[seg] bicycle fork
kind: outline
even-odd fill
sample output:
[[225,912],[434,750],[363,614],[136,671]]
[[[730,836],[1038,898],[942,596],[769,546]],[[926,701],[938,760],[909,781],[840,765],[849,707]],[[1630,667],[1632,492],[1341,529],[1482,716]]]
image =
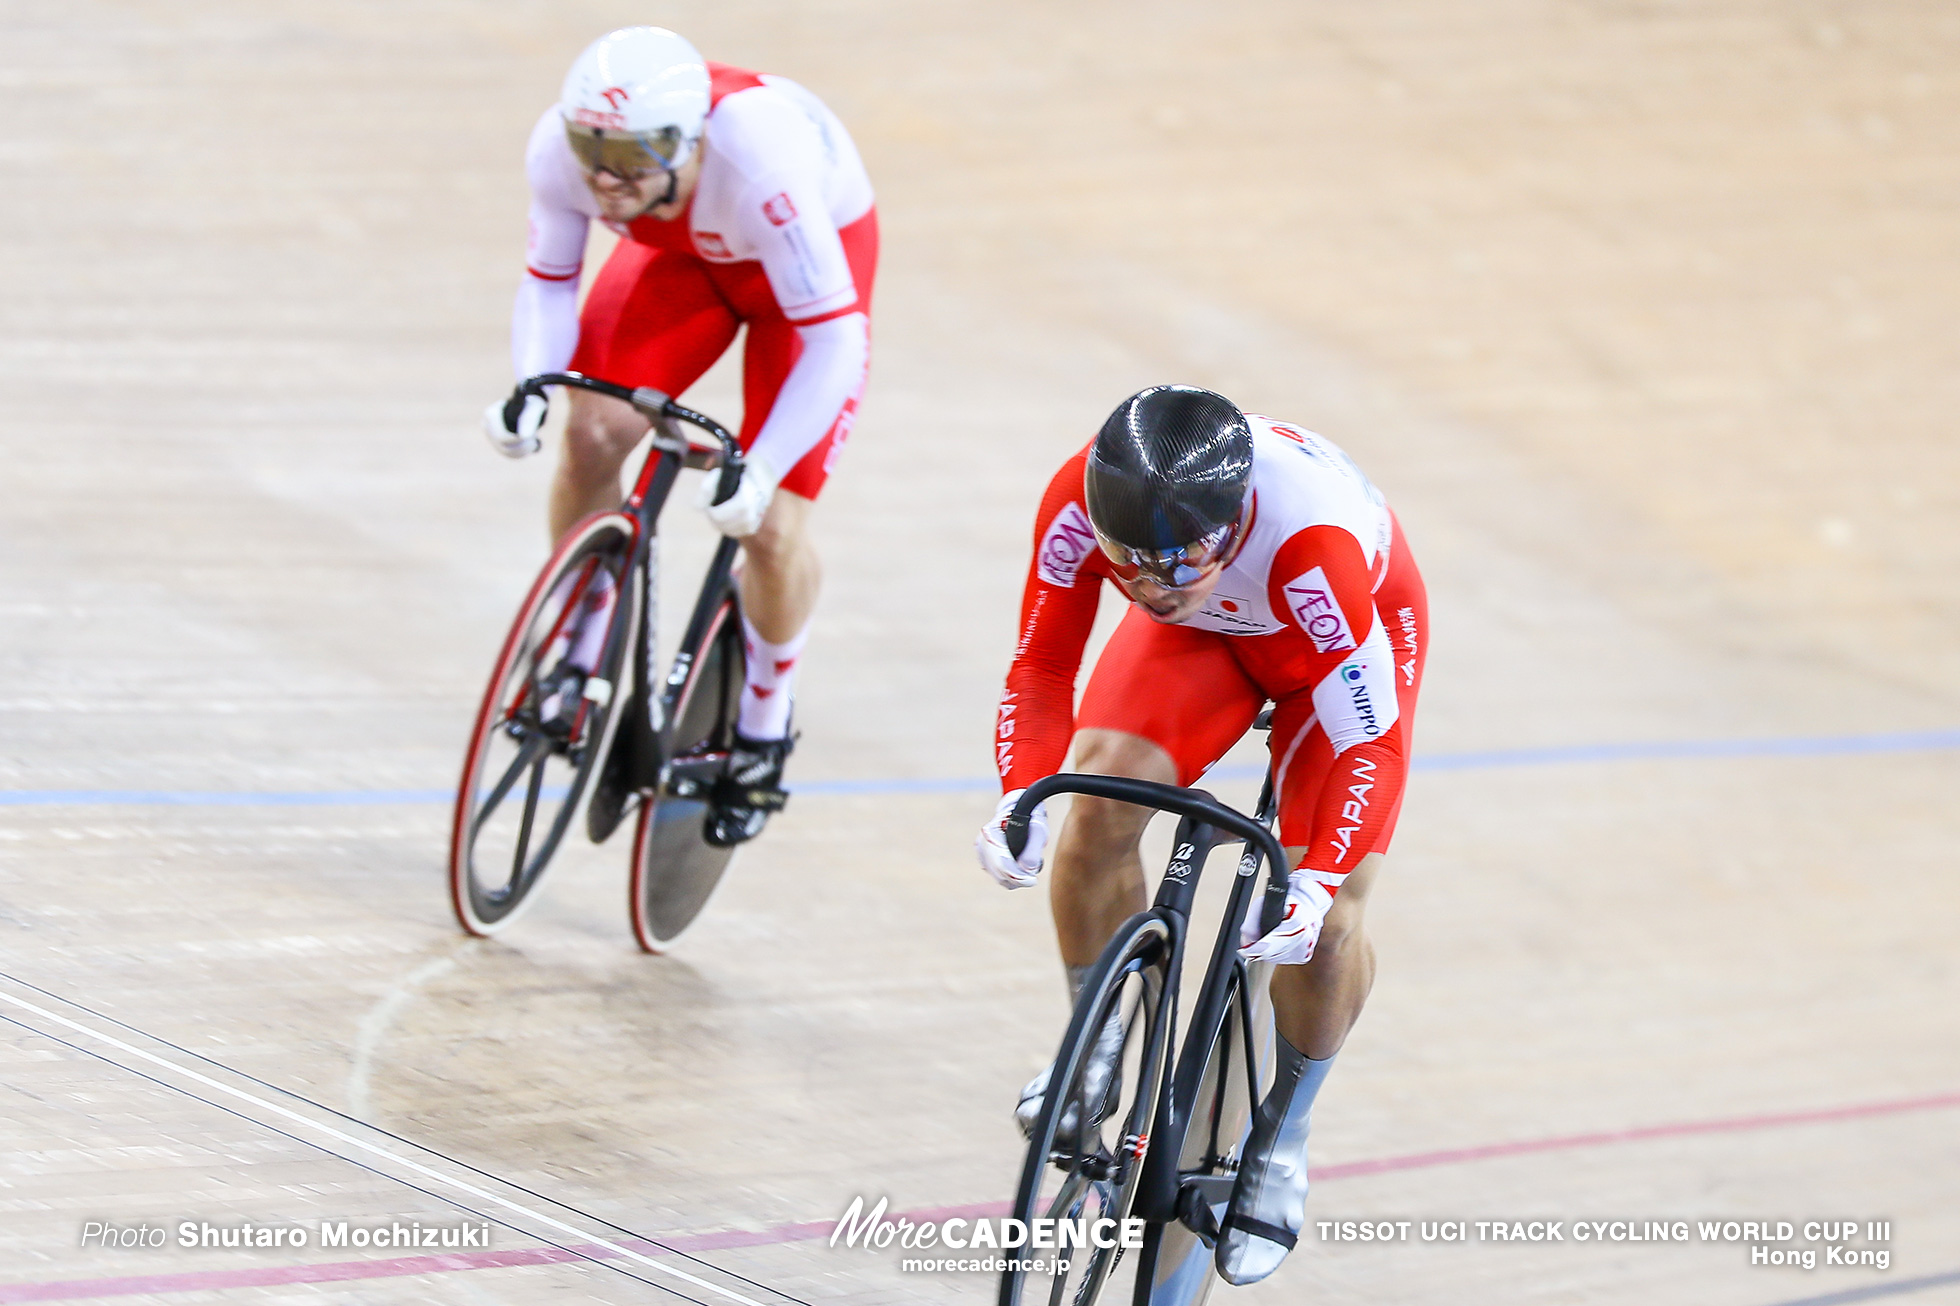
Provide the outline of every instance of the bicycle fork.
[[[1249,846],[1239,859],[1226,910],[1227,924],[1214,944],[1197,1006],[1187,1027],[1174,1076],[1166,1076],[1157,1116],[1159,1134],[1152,1142],[1139,1183],[1136,1212],[1153,1222],[1139,1265],[1139,1300],[1184,1303],[1201,1299],[1210,1285],[1211,1248],[1217,1236],[1216,1209],[1229,1200],[1237,1172],[1229,1154],[1240,1142],[1242,1119],[1233,1111],[1228,1138],[1218,1129],[1233,1094],[1246,1092],[1246,1119],[1256,1104],[1262,1061],[1256,1042],[1254,1009],[1268,967],[1247,967],[1237,954],[1237,926],[1258,890],[1261,853]],[[1173,867],[1187,859],[1199,866],[1212,849],[1238,837],[1200,825],[1188,832],[1181,824]],[[1158,897],[1165,906],[1189,907],[1191,888],[1173,883],[1169,872]],[[1207,1133],[1202,1139],[1186,1137],[1203,1120]],[[1181,1226],[1197,1236],[1166,1236]]]

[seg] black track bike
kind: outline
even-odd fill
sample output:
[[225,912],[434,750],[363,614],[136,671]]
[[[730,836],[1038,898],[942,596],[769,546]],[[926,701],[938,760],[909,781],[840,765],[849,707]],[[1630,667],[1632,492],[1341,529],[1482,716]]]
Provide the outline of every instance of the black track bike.
[[[664,673],[657,665],[658,518],[683,468],[718,469],[717,504],[734,494],[743,470],[739,446],[726,427],[650,388],[633,389],[575,373],[549,373],[521,382],[505,408],[511,422],[527,398],[554,386],[581,388],[626,401],[652,422],[650,448],[622,506],[588,517],[566,534],[532,584],[497,658],[470,737],[454,808],[449,865],[452,905],[465,932],[486,936],[506,927],[535,897],[554,856],[582,814],[589,837],[602,843],[637,806],[629,895],[633,932],[644,950],[660,953],[692,923],[718,885],[735,850],[707,842],[708,805],[724,794],[745,663],[734,539],[719,540],[673,661]],[[712,444],[690,442],[685,425],[711,436]]]
[[[1269,774],[1254,818],[1227,807],[1205,792],[1119,777],[1064,773],[1031,784],[1005,825],[1008,848],[1019,856],[1034,806],[1057,793],[1079,793],[1179,814],[1172,856],[1151,908],[1130,918],[1116,933],[1084,980],[1026,1154],[1011,1214],[1018,1220],[1143,1221],[1142,1246],[1126,1249],[1113,1231],[1089,1246],[1048,1251],[1020,1250],[1001,1279],[1000,1306],[1081,1306],[1098,1301],[1154,1306],[1191,1306],[1205,1300],[1213,1283],[1212,1252],[1237,1174],[1243,1141],[1273,1063],[1268,964],[1247,964],[1238,954],[1238,928],[1257,889],[1261,863],[1268,868],[1261,906],[1262,934],[1276,927],[1284,908],[1288,878],[1285,858],[1271,827],[1276,803]],[[1180,979],[1197,882],[1213,848],[1244,842],[1227,907],[1174,1062]]]

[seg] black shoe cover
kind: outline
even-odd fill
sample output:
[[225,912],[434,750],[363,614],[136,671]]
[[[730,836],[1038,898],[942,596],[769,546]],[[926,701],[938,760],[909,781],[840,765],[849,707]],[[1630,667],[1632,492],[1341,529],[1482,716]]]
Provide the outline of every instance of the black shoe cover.
[[761,832],[770,814],[781,810],[789,797],[781,784],[784,765],[795,744],[795,736],[765,741],[751,740],[737,732],[726,770],[712,793],[704,831],[705,841],[715,847],[731,847],[747,841]]

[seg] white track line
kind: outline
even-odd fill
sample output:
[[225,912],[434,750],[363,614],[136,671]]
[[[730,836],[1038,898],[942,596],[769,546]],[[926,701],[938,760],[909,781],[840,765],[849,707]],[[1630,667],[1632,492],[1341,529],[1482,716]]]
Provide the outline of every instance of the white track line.
[[[428,962],[414,970],[387,992],[384,996],[359,1022],[348,1083],[348,1114],[365,1120],[369,1114],[369,1084],[375,1052],[393,1019],[411,999],[422,984],[454,967],[457,959],[453,951],[450,955]],[[460,945],[466,948],[472,940]]]
[[633,1262],[688,1283],[743,1306],[763,1306],[762,1303],[645,1256],[630,1249],[431,1168],[190,1069],[4,992],[0,992],[0,1000],[173,1072],[199,1084],[241,1100],[358,1149],[385,1158],[420,1175],[586,1241]]

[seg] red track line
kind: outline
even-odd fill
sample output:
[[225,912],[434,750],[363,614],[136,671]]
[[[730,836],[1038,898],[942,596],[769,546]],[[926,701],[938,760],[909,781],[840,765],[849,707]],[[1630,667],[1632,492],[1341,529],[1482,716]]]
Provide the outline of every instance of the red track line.
[[323,1264],[185,1272],[86,1280],[0,1285],[0,1303],[19,1303],[309,1283],[326,1283],[457,1271],[554,1263],[580,1259],[574,1254],[551,1247],[518,1250],[434,1255]]
[[[219,1270],[38,1283],[0,1284],[0,1306],[17,1303],[385,1278],[607,1258],[609,1252],[596,1246],[565,1250],[542,1248],[443,1254],[308,1265]],[[1702,1121],[1693,1121],[1436,1151],[1317,1167],[1313,1178],[1320,1181],[1450,1165],[1505,1157],[1688,1136],[1731,1133],[1859,1119],[1960,1106],[1960,1091],[1908,1099]],[[713,1232],[669,1237],[657,1244],[624,1238],[619,1243],[649,1255],[664,1250],[695,1252],[806,1241],[829,1236],[835,1220],[783,1224],[762,1230]],[[887,1219],[922,1222],[1007,1215],[1009,1203],[995,1202],[893,1213]]]
[[1516,1155],[1712,1133],[1737,1133],[1769,1128],[1818,1123],[1960,1106],[1960,1092],[1904,1100],[1694,1122],[1683,1122],[1534,1140],[1527,1140],[1325,1166],[1313,1170],[1314,1179],[1332,1179],[1438,1166]]

